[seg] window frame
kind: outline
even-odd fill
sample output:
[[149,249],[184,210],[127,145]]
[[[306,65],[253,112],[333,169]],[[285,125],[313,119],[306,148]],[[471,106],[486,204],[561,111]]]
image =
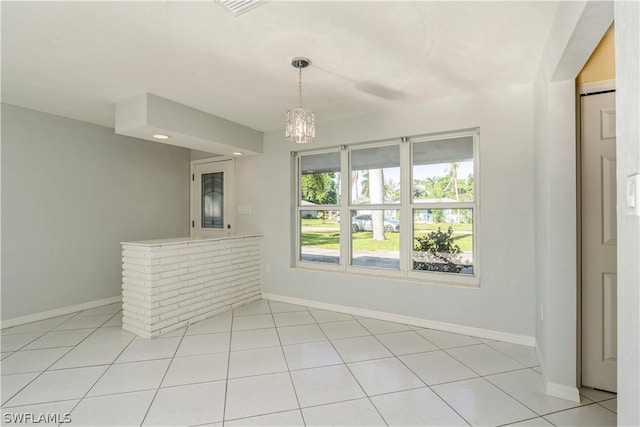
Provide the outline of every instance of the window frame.
[[[344,189],[344,180],[342,174],[344,163],[342,151],[342,147],[333,147],[328,149],[313,150],[301,152],[291,152],[295,160],[295,174],[294,178],[295,184],[294,206],[295,210],[294,227],[294,239],[295,245],[293,265],[297,267],[326,270],[331,271],[342,271],[343,256],[342,245],[344,232],[342,221],[340,223],[340,237],[339,260],[339,264],[329,263],[324,263],[302,260],[302,217],[301,213],[304,211],[339,211],[342,219],[344,213],[341,206],[343,204],[345,196]],[[305,155],[313,155],[331,153],[340,152],[340,171],[341,175],[340,182],[340,203],[336,205],[316,205],[312,206],[302,204],[301,167],[301,157]]]
[[[293,237],[294,246],[292,267],[299,268],[371,276],[386,277],[423,283],[449,285],[468,287],[480,287],[480,239],[479,235],[480,213],[480,183],[479,128],[391,139],[380,141],[337,146],[321,149],[291,152],[294,159],[294,199]],[[473,261],[473,275],[413,270],[414,209],[451,209],[449,208],[472,209]],[[474,200],[470,202],[413,202],[413,144],[424,142],[451,139],[471,136],[473,140],[473,158]],[[350,218],[352,210],[398,210],[401,218],[399,241],[399,269],[392,269],[377,267],[352,265],[352,230]],[[351,182],[351,156],[353,150],[379,147],[399,145],[400,167],[400,203],[353,204]],[[338,151],[341,155],[340,184],[340,200],[338,205],[317,205],[312,208],[308,205],[302,205],[301,176],[301,160],[303,156],[320,154]],[[301,212],[327,210],[340,212],[340,233],[339,264],[302,260],[302,245]],[[341,220],[349,217],[348,221]]]
[[421,210],[432,209],[473,209],[472,225],[473,247],[473,275],[454,274],[439,272],[414,271],[411,258],[407,267],[407,277],[413,279],[423,279],[427,274],[431,281],[446,284],[473,286],[478,287],[480,282],[479,226],[480,208],[479,129],[463,131],[451,132],[415,137],[411,139],[411,144],[424,142],[435,141],[472,136],[473,152],[474,194],[474,202],[431,202],[427,203],[421,202],[415,203],[411,194],[413,187],[413,150],[409,150],[409,166],[407,171],[410,175],[408,180],[411,185],[406,215],[411,219],[411,241],[415,232],[414,227],[413,212],[416,208]]
[[[402,140],[396,139],[387,140],[368,143],[356,144],[345,147],[346,153],[346,173],[349,178],[347,198],[345,202],[347,210],[346,217],[351,219],[351,211],[366,210],[399,210],[402,218],[402,211],[401,207],[403,198],[402,192],[406,185],[402,176],[403,172],[402,162],[403,158],[403,151],[406,147]],[[352,173],[351,164],[352,152],[355,150],[384,147],[388,146],[399,146],[399,159],[401,195],[399,204],[385,203],[354,203],[350,181]],[[353,238],[352,233],[351,220],[348,221],[348,241],[346,245],[341,245],[345,250],[344,258],[346,262],[344,266],[344,272],[369,275],[397,277],[402,275],[403,267],[403,245],[402,241],[403,235],[401,225],[399,248],[399,268],[396,270],[376,267],[353,265],[353,250],[352,246]],[[341,239],[345,235],[341,232]]]

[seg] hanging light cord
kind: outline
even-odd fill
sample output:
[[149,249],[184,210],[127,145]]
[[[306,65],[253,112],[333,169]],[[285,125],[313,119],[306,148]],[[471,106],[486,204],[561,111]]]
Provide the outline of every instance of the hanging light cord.
[[299,107],[302,108],[302,66],[299,66]]

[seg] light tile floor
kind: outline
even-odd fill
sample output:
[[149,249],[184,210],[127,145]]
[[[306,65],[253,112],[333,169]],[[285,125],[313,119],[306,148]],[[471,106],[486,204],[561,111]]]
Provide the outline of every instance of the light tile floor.
[[1,392],[3,424],[18,424],[15,417],[29,417],[39,425],[73,425],[147,426],[252,425],[305,426],[335,425],[392,426],[524,425],[531,426],[616,425],[616,395],[590,389],[582,389],[580,404],[546,396],[533,348],[272,301],[261,300],[153,340],[139,338],[121,330],[121,305],[116,304],[2,330]]

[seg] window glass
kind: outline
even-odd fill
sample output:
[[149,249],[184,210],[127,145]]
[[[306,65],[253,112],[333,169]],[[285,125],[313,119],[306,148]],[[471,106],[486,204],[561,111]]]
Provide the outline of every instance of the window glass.
[[340,264],[340,236],[339,211],[307,210],[302,210],[300,217],[300,231],[301,235],[300,244],[300,259],[306,261],[334,264]]
[[473,138],[469,137],[419,142],[413,143],[412,194],[414,203],[451,202],[469,202],[474,201],[474,173],[473,150]]
[[413,271],[449,273],[473,275],[474,271],[473,228],[473,209],[413,209],[413,238],[414,244],[412,260],[412,267]]
[[399,269],[399,235],[400,231],[399,210],[355,210],[351,210],[352,265],[388,269]]
[[201,228],[215,228],[222,229],[224,225],[224,176],[223,172],[217,172],[202,174],[201,183]]
[[[401,139],[298,154],[298,182],[300,190],[296,197],[297,265],[304,267],[314,263],[313,269],[320,269],[422,280],[426,282],[451,283],[474,286],[479,284],[479,254],[474,251],[478,238],[474,223],[478,218],[476,184],[478,130]],[[410,185],[401,191],[401,177]],[[341,185],[349,194],[340,195]]]
[[397,145],[356,149],[352,149],[351,154],[351,204],[367,204],[400,203],[400,168],[399,145]]
[[301,157],[300,190],[301,190],[300,199],[301,205],[336,205],[340,203],[340,152],[333,152],[311,155],[305,155]]

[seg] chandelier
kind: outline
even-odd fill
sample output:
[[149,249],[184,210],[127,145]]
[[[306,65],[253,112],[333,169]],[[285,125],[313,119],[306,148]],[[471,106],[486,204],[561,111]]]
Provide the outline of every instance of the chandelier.
[[296,57],[291,60],[292,66],[299,69],[299,107],[287,111],[286,116],[286,121],[285,136],[288,141],[296,143],[311,143],[315,138],[315,116],[313,112],[302,107],[302,69],[308,66],[311,62],[308,58],[300,57]]

